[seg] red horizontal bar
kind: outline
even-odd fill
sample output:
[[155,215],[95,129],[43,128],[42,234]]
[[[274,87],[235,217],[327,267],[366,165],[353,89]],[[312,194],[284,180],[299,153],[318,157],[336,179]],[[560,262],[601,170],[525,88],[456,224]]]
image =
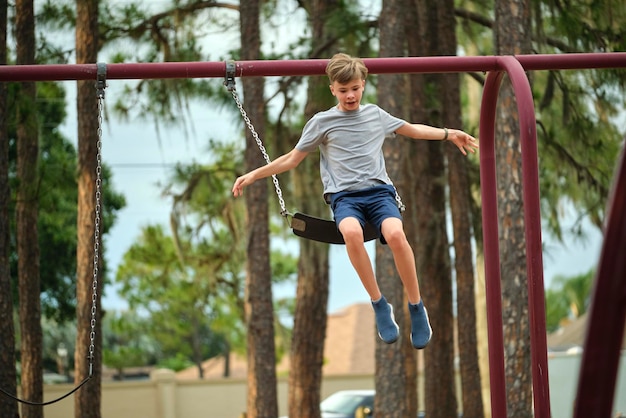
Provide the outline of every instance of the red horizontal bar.
[[614,52],[612,53],[582,53],[550,54],[518,55],[516,57],[520,62],[525,70],[529,71],[536,70],[558,70],[609,68],[626,68],[626,52]]
[[[496,56],[473,57],[441,56],[436,57],[413,57],[369,58],[363,59],[370,74],[429,73],[454,72],[487,71],[497,69]],[[302,60],[252,61],[236,61],[236,77],[255,76],[294,76],[321,75],[325,74],[325,68],[329,59],[306,59]]]
[[[497,56],[465,57],[453,56],[427,57],[368,58],[364,60],[371,74],[406,73],[430,73],[487,71],[502,70],[497,61]],[[177,78],[216,78],[225,76],[225,62],[168,62],[164,63],[119,63],[106,65],[107,70],[106,79],[154,79]],[[593,68],[626,68],[626,51],[614,53],[585,53],[530,55],[521,55],[515,56],[526,70],[588,69]],[[0,81],[41,81],[64,80],[84,80],[97,79],[97,64],[44,64],[42,65],[10,65],[0,66]],[[294,76],[323,75],[328,59],[306,59],[300,60],[236,61],[236,77],[257,76]]]
[[168,62],[164,63],[155,63],[111,64],[107,65],[107,79],[154,79],[177,78],[194,78],[217,77],[225,77],[226,66],[225,62]]
[[[106,79],[149,79],[182,78],[225,77],[225,62],[167,62],[165,63],[130,63],[106,64]],[[0,66],[0,81],[42,81],[65,80],[95,80],[97,76],[97,64],[44,64],[42,65],[14,65]]]

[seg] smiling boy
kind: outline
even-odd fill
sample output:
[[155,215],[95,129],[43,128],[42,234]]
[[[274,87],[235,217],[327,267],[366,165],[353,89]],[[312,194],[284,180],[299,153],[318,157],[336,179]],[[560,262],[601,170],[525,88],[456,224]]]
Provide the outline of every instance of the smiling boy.
[[434,127],[421,124],[412,124],[393,116],[374,104],[360,104],[368,71],[361,59],[340,53],[333,56],[326,67],[331,93],[337,98],[337,105],[312,117],[305,126],[298,142],[292,150],[269,163],[237,178],[232,189],[234,196],[241,196],[244,188],[259,179],[287,171],[297,166],[309,152],[320,150],[320,173],[326,201],[330,204],[336,224],[344,239],[348,256],[372,302],[379,336],[387,344],[393,343],[399,338],[399,329],[394,317],[393,308],[380,291],[369,256],[364,245],[363,229],[367,221],[379,231],[382,242],[388,245],[392,252],[397,270],[408,297],[411,322],[411,342],[416,349],[423,349],[431,339],[432,331],[419,289],[414,253],[404,233],[401,213],[397,205],[395,188],[386,171],[382,148],[386,137],[393,133],[416,139],[433,140],[447,140],[453,142],[464,155],[478,148],[475,138],[460,130]]

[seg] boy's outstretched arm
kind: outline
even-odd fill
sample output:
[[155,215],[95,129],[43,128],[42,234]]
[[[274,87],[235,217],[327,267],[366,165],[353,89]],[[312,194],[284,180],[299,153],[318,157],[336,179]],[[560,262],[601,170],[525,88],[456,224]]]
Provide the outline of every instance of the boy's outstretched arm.
[[457,129],[443,128],[436,128],[428,125],[407,123],[395,131],[396,133],[416,139],[435,140],[447,140],[454,143],[464,155],[467,155],[467,151],[474,153],[478,146],[477,139],[463,131]]
[[307,153],[306,152],[298,151],[295,148],[288,153],[277,158],[270,163],[249,172],[237,178],[232,188],[232,192],[235,197],[241,196],[243,193],[243,189],[258,180],[264,178],[287,171],[295,167],[306,157]]

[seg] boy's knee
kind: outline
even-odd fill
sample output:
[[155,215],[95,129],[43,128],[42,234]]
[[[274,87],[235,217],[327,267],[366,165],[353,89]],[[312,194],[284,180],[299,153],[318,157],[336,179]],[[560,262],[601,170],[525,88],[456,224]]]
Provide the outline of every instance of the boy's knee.
[[405,233],[402,229],[393,229],[395,230],[388,231],[386,235],[385,234],[385,239],[387,243],[391,249],[398,248],[408,243]]
[[363,241],[363,230],[358,220],[354,218],[345,218],[339,223],[338,227],[343,237],[345,242]]
[[363,231],[359,224],[357,227],[352,226],[348,227],[342,229],[341,232],[346,243],[363,242],[364,238]]

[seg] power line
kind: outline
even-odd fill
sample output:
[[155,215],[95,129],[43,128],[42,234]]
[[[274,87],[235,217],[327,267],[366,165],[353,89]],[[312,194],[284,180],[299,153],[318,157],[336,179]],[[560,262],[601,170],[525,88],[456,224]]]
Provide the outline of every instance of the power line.
[[134,168],[142,169],[165,168],[173,168],[177,166],[177,163],[107,163],[106,165],[112,168],[123,168],[136,169]]

